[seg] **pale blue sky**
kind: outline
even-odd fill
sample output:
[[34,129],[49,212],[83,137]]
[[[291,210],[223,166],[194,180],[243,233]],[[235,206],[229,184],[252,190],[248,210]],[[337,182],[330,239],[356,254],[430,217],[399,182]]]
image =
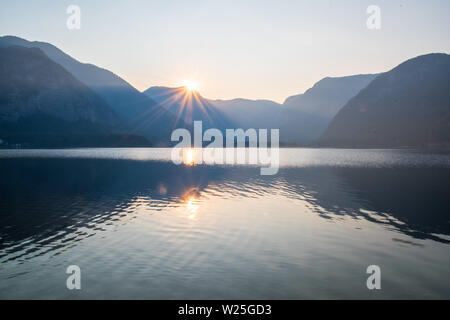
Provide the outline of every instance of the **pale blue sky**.
[[[450,52],[450,0],[417,0],[401,1],[361,0],[277,1],[261,0],[249,1],[163,0],[159,1],[139,0],[120,1],[86,0],[43,0],[39,1],[19,0],[10,1],[2,0],[0,4],[0,35],[14,35],[28,39],[50,42],[81,61],[95,64],[115,72],[140,90],[156,85],[179,86],[185,80],[193,79],[199,83],[201,93],[208,98],[265,98],[281,102],[289,95],[301,93],[323,77],[387,71],[407,59],[430,52]],[[66,28],[66,7],[71,4],[79,5],[82,13],[82,30],[71,31]],[[381,6],[382,30],[368,30],[366,8],[372,4]]]

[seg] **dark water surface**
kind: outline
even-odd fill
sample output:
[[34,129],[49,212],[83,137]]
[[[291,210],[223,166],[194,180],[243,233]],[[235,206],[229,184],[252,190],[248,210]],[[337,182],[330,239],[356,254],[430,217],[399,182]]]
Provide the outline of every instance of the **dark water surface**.
[[[173,165],[170,161],[170,149],[79,149],[75,150],[0,150],[0,298],[40,298],[212,299],[383,298],[450,298],[450,152],[387,150],[347,150],[281,149],[281,169],[276,176],[260,176],[258,167],[242,166]],[[66,267],[77,264],[81,269],[82,290],[72,292],[66,288]],[[374,264],[380,266],[382,289],[370,291],[366,286],[366,267]]]

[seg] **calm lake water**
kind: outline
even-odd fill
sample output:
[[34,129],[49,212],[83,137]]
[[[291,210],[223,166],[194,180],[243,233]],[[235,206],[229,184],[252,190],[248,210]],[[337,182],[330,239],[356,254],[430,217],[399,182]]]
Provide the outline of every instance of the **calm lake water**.
[[[381,150],[284,149],[280,151],[281,168],[276,176],[261,176],[257,166],[173,165],[169,149],[78,149],[74,150],[0,150],[0,298],[115,299],[241,299],[360,298],[379,299],[402,298],[450,298],[450,152]],[[77,264],[81,269],[81,290],[66,289],[66,267]],[[370,264],[381,267],[381,290],[368,290],[366,269]]]

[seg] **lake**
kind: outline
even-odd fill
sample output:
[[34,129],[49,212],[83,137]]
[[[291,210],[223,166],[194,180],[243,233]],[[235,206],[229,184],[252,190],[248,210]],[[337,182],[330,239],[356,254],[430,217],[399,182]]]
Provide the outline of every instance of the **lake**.
[[[64,150],[0,150],[0,299],[237,299],[335,299],[450,298],[450,151],[302,149],[280,149],[280,171],[274,176],[260,176],[259,167],[247,165],[176,165],[170,162],[170,149],[68,149]],[[75,264],[81,268],[81,290],[68,290],[66,268]],[[381,269],[381,290],[368,290],[366,268],[375,264]]]

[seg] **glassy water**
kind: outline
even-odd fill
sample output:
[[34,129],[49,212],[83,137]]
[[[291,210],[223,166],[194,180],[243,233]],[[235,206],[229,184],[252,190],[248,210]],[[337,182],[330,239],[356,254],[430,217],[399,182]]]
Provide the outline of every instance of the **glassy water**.
[[[75,150],[0,150],[0,298],[116,299],[217,299],[382,298],[450,298],[450,152],[382,150],[283,149],[280,152],[281,168],[276,176],[260,176],[258,166],[173,165],[169,149],[79,149]],[[70,264],[81,267],[81,290],[68,290],[66,269]],[[368,290],[366,269],[370,264],[381,267],[381,290]]]

